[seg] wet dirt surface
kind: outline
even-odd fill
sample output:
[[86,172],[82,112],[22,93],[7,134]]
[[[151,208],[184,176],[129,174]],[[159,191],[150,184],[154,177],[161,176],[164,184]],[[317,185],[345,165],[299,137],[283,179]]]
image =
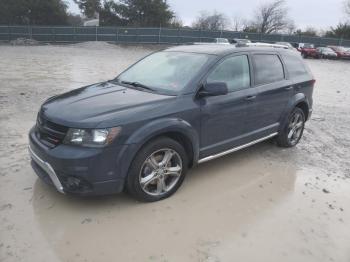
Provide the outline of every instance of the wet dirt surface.
[[343,261],[350,262],[350,80],[350,63],[343,61],[306,60],[317,79],[314,95],[315,104],[313,117],[307,124],[303,139],[297,147],[290,149],[277,148],[272,142],[265,142],[244,150],[201,165],[190,171],[183,185],[173,197],[157,203],[145,204],[136,202],[125,194],[95,198],[78,198],[59,194],[38,180],[30,166],[27,150],[27,132],[35,122],[36,114],[41,103],[50,96],[87,84],[110,79],[131,63],[153,50],[140,47],[119,47],[102,43],[86,43],[68,46],[44,46],[22,47],[0,46],[0,261],[193,261]]

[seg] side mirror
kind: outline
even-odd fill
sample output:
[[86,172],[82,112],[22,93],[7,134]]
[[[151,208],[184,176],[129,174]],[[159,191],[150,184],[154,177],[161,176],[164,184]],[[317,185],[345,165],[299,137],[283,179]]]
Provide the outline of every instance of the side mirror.
[[226,83],[224,82],[213,82],[211,83],[207,83],[200,89],[199,93],[198,93],[200,97],[212,96],[216,96],[225,95],[228,93],[228,88]]

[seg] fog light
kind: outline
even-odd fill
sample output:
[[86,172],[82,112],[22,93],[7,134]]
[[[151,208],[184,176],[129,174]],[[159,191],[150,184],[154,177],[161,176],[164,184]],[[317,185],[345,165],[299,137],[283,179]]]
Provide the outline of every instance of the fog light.
[[80,184],[81,184],[81,180],[79,178],[73,177],[72,178],[71,176],[67,178],[67,183],[66,183],[68,188],[71,189],[75,189],[79,188]]

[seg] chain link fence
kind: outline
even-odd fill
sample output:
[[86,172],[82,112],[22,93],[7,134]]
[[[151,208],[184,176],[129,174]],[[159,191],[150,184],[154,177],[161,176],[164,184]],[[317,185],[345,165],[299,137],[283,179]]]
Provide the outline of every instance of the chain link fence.
[[238,38],[244,38],[253,41],[266,42],[270,43],[277,42],[304,43],[311,43],[317,46],[337,45],[344,46],[350,46],[350,40],[346,39],[342,39],[318,37],[313,37],[298,35],[270,34],[249,33],[233,31],[216,31],[198,30],[181,28],[177,29],[165,28],[141,28],[119,27],[78,27],[56,26],[0,26],[0,41],[9,41],[21,38],[33,39],[40,42],[57,43],[71,43],[89,41],[101,41],[130,44],[183,44],[197,42],[213,42],[215,38],[225,38],[229,39]]

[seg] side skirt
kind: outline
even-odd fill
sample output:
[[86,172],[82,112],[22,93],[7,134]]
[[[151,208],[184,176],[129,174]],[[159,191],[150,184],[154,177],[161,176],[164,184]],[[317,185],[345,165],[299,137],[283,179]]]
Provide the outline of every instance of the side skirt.
[[220,153],[203,158],[198,161],[198,165],[199,164],[215,159],[228,154],[235,152],[240,150],[258,143],[271,138],[277,135],[278,133],[276,132],[269,135],[256,140],[250,142],[246,144],[224,151]]

